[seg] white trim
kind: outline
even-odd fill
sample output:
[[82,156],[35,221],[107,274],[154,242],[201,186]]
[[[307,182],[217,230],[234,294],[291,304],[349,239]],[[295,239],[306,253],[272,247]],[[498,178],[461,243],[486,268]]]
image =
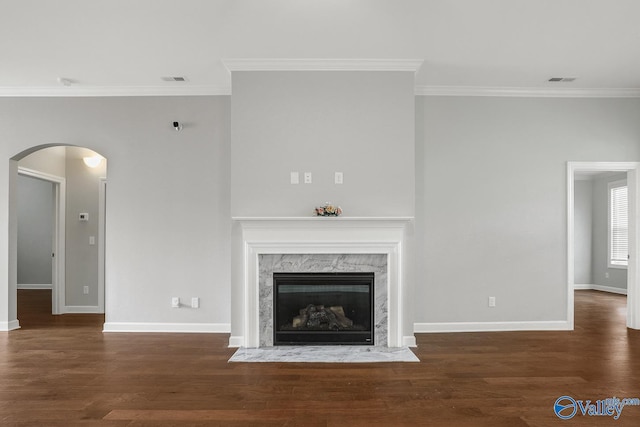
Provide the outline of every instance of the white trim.
[[514,97],[537,98],[541,97],[546,98],[640,98],[640,89],[634,88],[559,88],[537,87],[492,87],[470,86],[438,86],[422,85],[415,88],[415,94],[419,96],[459,96],[482,97]]
[[99,306],[65,306],[63,310],[64,310],[64,314],[101,314],[105,311],[101,311]]
[[23,290],[51,290],[52,288],[52,284],[18,284],[16,289]]
[[[245,227],[255,226],[259,227],[263,226],[262,222],[270,222],[274,223],[283,222],[303,222],[314,221],[319,222],[323,221],[330,222],[363,222],[362,226],[369,226],[368,222],[386,222],[390,224],[396,224],[399,222],[408,222],[414,220],[414,217],[355,217],[343,216],[335,217],[313,216],[307,216],[303,217],[232,217],[232,220],[242,222]],[[358,224],[349,224],[350,228]]]
[[640,162],[567,162],[567,317],[573,329],[574,317],[574,284],[575,276],[574,267],[575,263],[574,208],[574,177],[576,172],[587,171],[604,171],[627,172],[627,183],[629,195],[629,262],[627,270],[627,328],[640,329],[640,284],[638,272],[640,265],[640,233],[638,227],[640,223]]
[[191,85],[177,86],[178,82],[175,86],[85,86],[81,85],[63,86],[38,86],[22,87],[0,86],[0,97],[112,97],[121,96],[123,97],[134,96],[218,96],[222,95],[227,96],[231,94],[231,87],[210,85],[195,86]]
[[417,72],[424,61],[421,59],[222,59],[223,64],[230,72],[237,71],[400,71]]
[[66,253],[66,178],[18,166],[18,174],[42,180],[53,183],[55,192],[54,223],[54,235],[53,250],[55,254],[52,264],[52,314],[56,315],[64,312],[65,300],[66,278],[66,263],[65,259]]
[[242,336],[230,336],[228,346],[230,348],[238,348],[243,347],[245,340],[246,339]]
[[2,332],[6,332],[14,330],[19,329],[21,328],[18,320],[12,320],[14,321],[4,322],[0,322],[0,331]]
[[99,183],[98,230],[98,307],[101,313],[105,313],[105,236],[106,232],[105,228],[106,222],[106,200],[107,182],[106,178],[100,178]]
[[103,328],[103,332],[150,333],[148,332],[161,333],[229,333],[231,328],[229,323],[161,323],[139,322],[105,322]]
[[616,294],[627,295],[627,290],[622,288],[608,286],[596,285],[586,285],[574,285],[574,290],[594,290],[604,292],[612,293]]
[[431,323],[414,323],[414,333],[437,333],[460,332],[487,332],[510,331],[548,331],[573,330],[572,323],[565,321],[523,321],[521,322],[453,322]]

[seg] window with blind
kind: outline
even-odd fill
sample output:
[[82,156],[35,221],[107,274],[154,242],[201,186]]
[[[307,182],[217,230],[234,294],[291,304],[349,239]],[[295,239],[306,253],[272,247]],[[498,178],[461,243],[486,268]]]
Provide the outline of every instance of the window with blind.
[[625,268],[628,264],[628,194],[626,180],[612,182],[608,184],[609,192],[609,267],[618,268]]

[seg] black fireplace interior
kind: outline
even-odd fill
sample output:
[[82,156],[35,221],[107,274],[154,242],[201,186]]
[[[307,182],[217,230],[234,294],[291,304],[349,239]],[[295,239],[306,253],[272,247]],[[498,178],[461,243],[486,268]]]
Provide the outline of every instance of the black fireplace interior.
[[304,344],[315,345],[374,345],[373,327],[374,323],[374,273],[273,273],[274,291],[274,345],[300,345]]

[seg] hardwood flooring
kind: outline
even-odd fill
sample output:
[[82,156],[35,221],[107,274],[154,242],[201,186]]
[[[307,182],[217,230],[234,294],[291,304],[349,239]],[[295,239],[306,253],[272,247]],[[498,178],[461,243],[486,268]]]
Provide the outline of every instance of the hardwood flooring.
[[434,334],[417,334],[419,363],[347,364],[227,363],[234,350],[227,348],[227,334],[102,334],[102,315],[78,315],[50,316],[50,294],[46,291],[19,291],[20,330],[0,334],[0,426],[171,426],[434,426],[582,426],[640,426],[640,406],[625,407],[619,419],[576,415],[572,420],[562,421],[553,413],[554,400],[563,395],[590,401],[611,397],[640,397],[640,331],[625,329],[626,297],[593,291],[576,291],[576,330],[571,332],[514,332]]

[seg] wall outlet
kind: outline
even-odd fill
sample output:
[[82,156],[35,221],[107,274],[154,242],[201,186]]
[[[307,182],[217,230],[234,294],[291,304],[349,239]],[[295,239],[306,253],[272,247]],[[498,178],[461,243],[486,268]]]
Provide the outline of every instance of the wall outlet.
[[492,296],[488,298],[488,306],[491,307],[495,307],[496,305],[496,298]]
[[608,279],[609,279],[609,272],[605,272],[605,278]]
[[191,307],[194,308],[199,308],[199,297],[192,297],[191,302]]
[[89,286],[84,286],[83,289],[83,293],[84,295],[88,295],[89,293]]
[[180,306],[180,298],[178,297],[172,297],[171,304],[172,308],[179,308]]
[[311,184],[312,182],[312,173],[310,172],[305,172],[304,175],[304,183],[307,184]]

